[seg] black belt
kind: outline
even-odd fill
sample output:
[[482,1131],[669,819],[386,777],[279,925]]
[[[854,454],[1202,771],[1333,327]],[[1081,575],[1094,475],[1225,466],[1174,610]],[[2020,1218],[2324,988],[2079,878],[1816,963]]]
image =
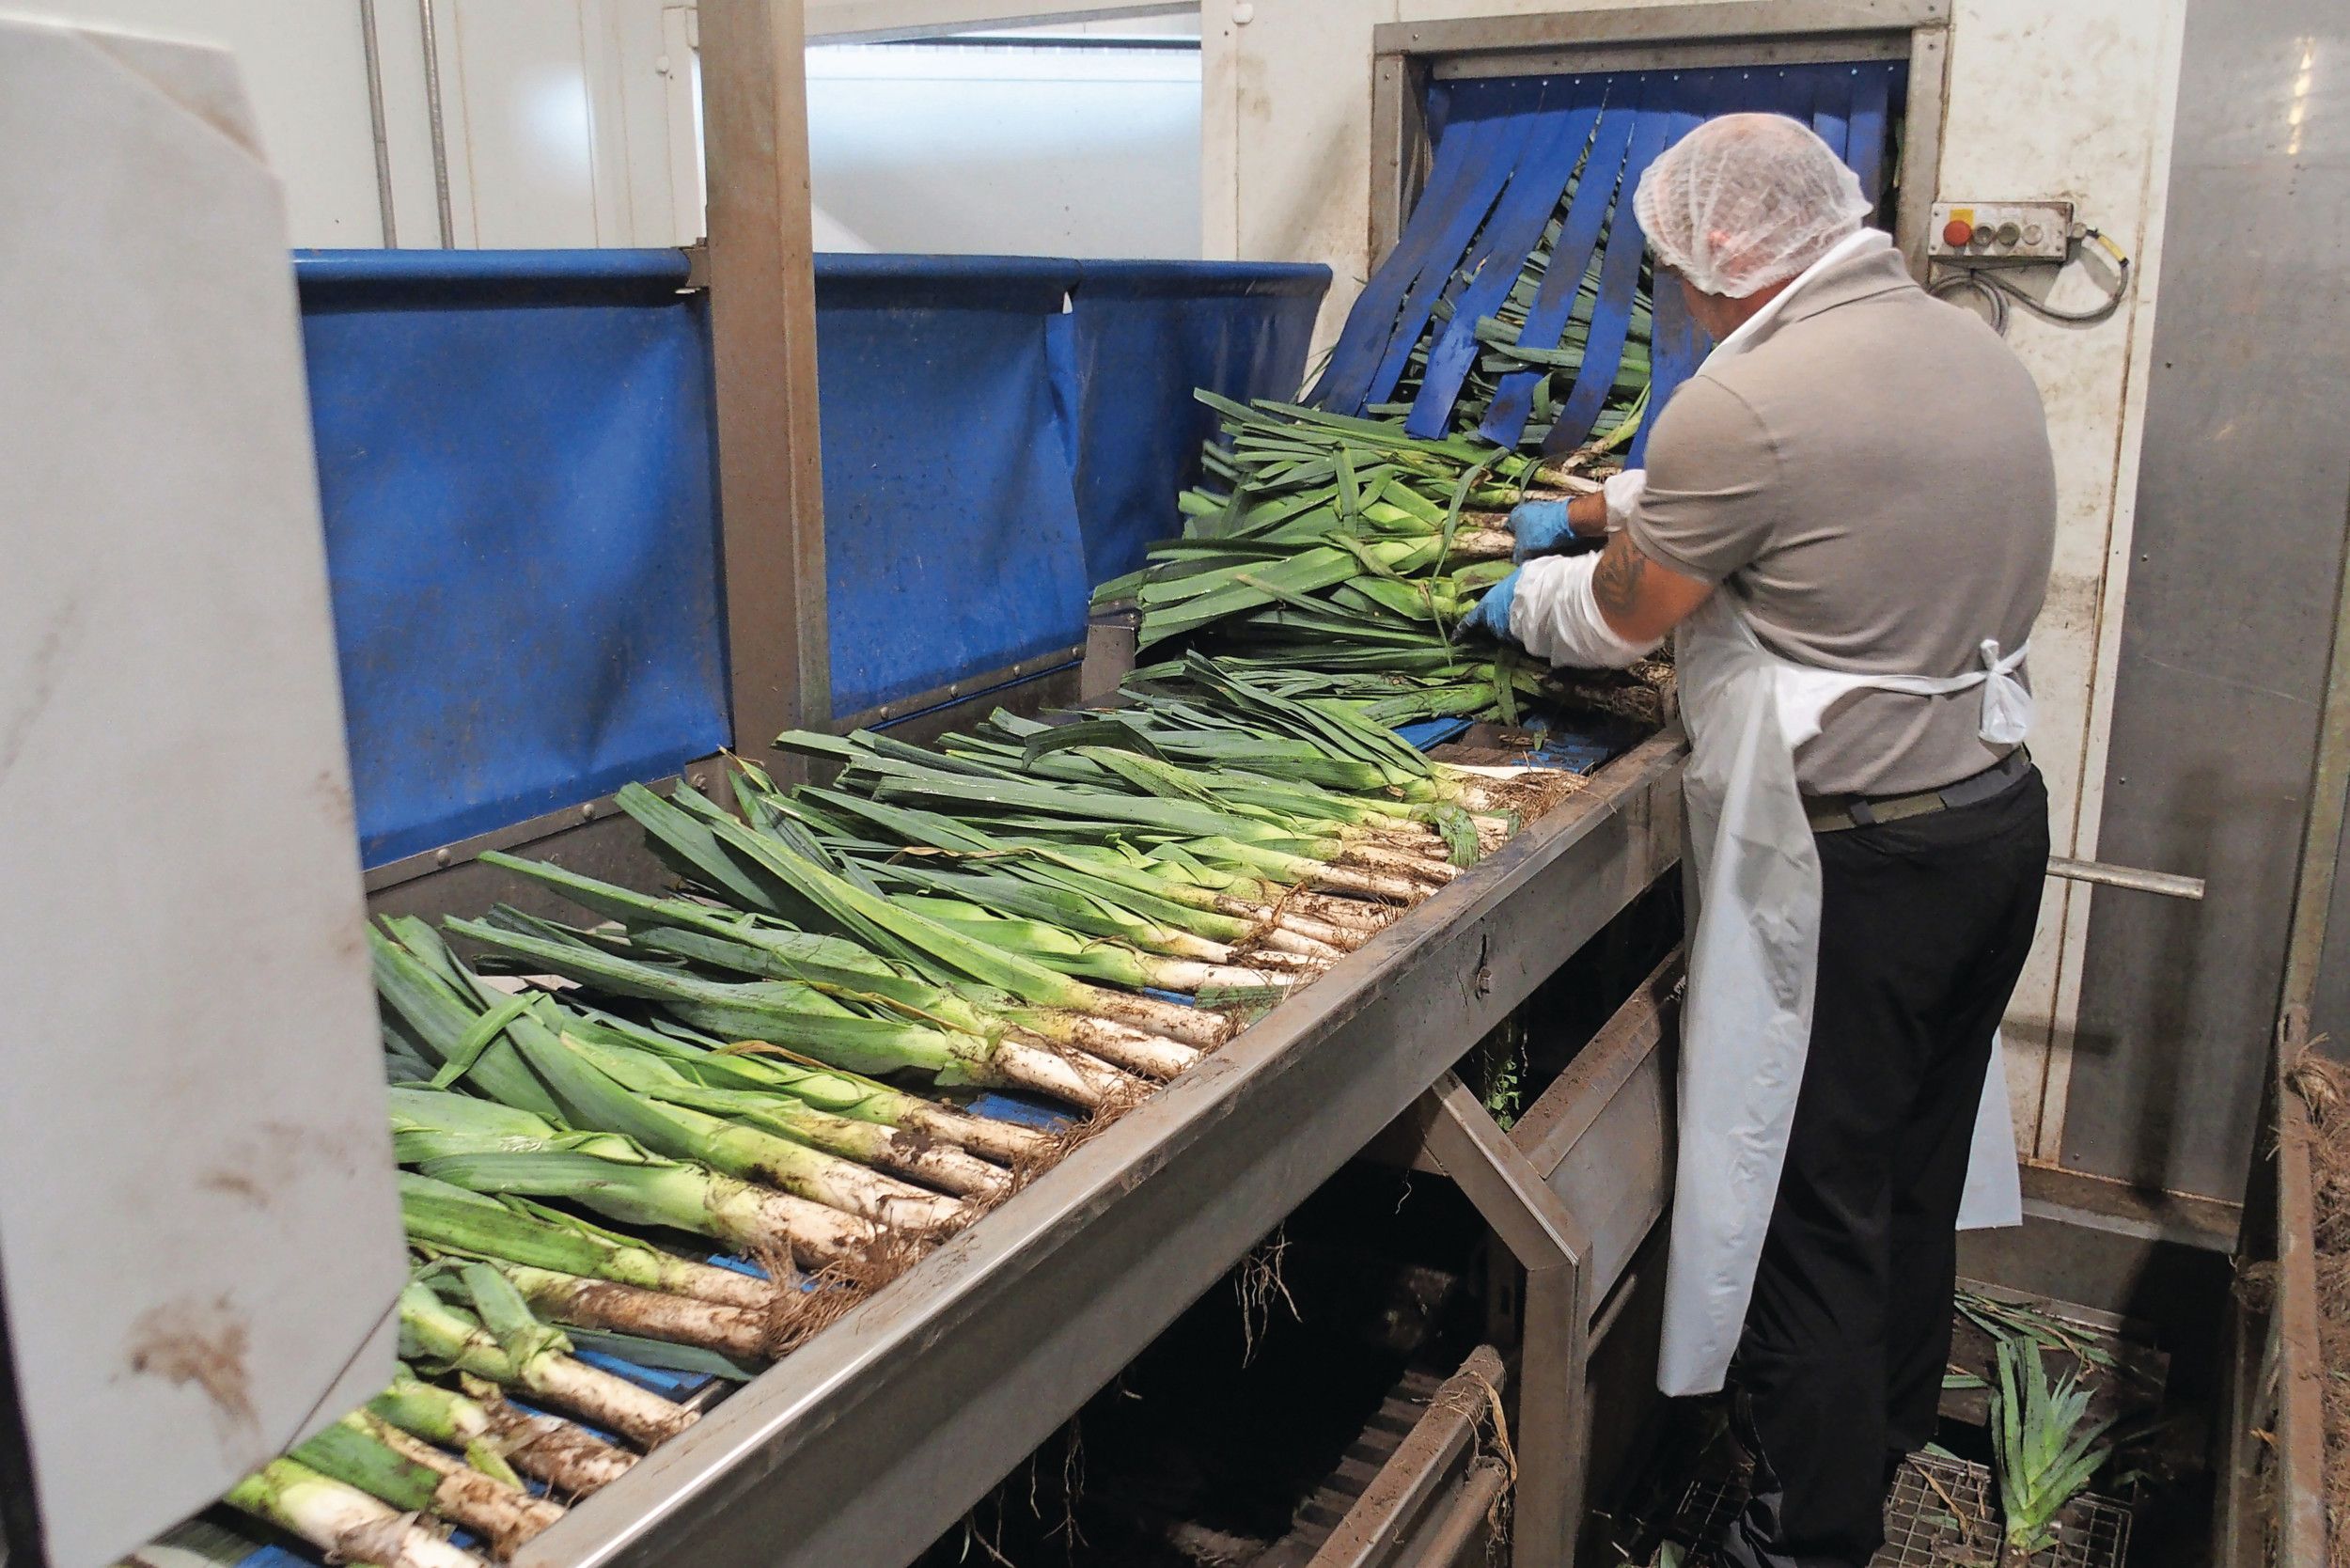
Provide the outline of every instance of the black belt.
[[2019,746],[2000,761],[1981,772],[1936,790],[1883,797],[1842,796],[1805,797],[1804,806],[1812,832],[1825,833],[1899,821],[1977,804],[1998,795],[2023,777],[2031,766],[2028,747]]

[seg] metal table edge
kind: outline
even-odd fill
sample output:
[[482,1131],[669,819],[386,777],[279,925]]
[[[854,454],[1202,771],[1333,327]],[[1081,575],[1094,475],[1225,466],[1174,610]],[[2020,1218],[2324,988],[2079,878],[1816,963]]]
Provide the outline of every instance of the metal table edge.
[[[689,1560],[703,1568],[736,1560],[706,1549],[677,1551],[716,1514],[753,1507],[749,1471],[772,1477],[853,1419],[885,1378],[920,1378],[927,1356],[1064,1250],[1080,1246],[1167,1165],[1213,1136],[1248,1096],[1304,1063],[1374,1000],[1410,983],[1447,935],[1483,922],[1603,829],[1631,822],[1624,848],[1645,853],[1645,876],[1618,882],[1591,912],[1593,932],[1678,859],[1679,782],[1686,744],[1669,729],[1589,776],[1588,787],[1131,1112],[800,1349],[759,1376],[516,1554],[515,1568],[596,1568]],[[1476,1042],[1475,1035],[1399,1091],[1383,1116],[1341,1134],[1359,1148]],[[1289,1211],[1286,1207],[1239,1224],[1248,1238],[1213,1265],[1218,1276]],[[788,1542],[772,1540],[755,1561],[809,1561]],[[1121,1365],[1154,1339],[1163,1323],[1129,1336],[1117,1360]],[[1503,1012],[1529,993],[1536,975],[1488,999]],[[920,1539],[933,1539],[970,1505],[959,1500]],[[1001,1454],[995,1480],[1014,1469],[1032,1443]],[[765,1498],[791,1490],[780,1477],[755,1494]],[[851,1568],[838,1552],[825,1553],[827,1568]],[[934,1499],[906,1498],[917,1511]],[[1169,1322],[1190,1297],[1166,1310]]]

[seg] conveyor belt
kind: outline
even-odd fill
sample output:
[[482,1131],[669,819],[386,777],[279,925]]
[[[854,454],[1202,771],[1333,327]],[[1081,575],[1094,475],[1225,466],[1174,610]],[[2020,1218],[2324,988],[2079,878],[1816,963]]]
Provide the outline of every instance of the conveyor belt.
[[1291,1210],[1430,1086],[1560,963],[1677,861],[1682,742],[1668,732],[1599,770],[1578,794],[822,1334],[578,1507],[517,1557],[524,1568],[650,1563],[897,1568],[935,1539]]

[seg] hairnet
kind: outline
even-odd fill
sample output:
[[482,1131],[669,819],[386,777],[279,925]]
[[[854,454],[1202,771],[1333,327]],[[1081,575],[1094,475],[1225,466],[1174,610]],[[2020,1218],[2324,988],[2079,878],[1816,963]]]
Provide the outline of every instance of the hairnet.
[[1856,176],[1816,133],[1797,120],[1779,115],[1732,114],[1704,122],[1662,154],[1646,171],[1635,195],[1635,211],[1657,259],[1702,292],[1738,299],[1797,274],[1841,240],[1854,233],[1869,209]]

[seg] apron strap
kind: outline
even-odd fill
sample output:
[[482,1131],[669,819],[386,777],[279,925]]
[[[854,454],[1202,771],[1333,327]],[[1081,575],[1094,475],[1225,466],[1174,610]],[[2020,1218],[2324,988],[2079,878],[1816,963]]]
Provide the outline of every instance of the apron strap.
[[1978,737],[1991,745],[2020,745],[2028,735],[2033,713],[2032,696],[2016,674],[2029,653],[2029,636],[2013,653],[2002,657],[1998,639],[1984,638],[1979,647],[1984,666]]

